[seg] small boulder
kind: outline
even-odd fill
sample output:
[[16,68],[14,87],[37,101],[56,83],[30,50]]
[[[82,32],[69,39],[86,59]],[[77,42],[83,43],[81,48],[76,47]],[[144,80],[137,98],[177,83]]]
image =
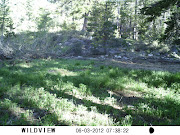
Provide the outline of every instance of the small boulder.
[[105,55],[105,49],[104,48],[96,47],[97,48],[92,47],[91,50],[92,55]]
[[153,57],[153,54],[148,54],[148,57]]
[[123,57],[119,55],[114,55],[115,58],[120,59]]

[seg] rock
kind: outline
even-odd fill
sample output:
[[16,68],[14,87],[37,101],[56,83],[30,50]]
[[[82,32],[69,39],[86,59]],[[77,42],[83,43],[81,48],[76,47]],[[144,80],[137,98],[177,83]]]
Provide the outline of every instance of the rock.
[[97,60],[97,58],[89,57],[89,60]]
[[57,51],[56,49],[56,54],[60,55],[61,53],[62,55],[62,52],[59,48]]
[[80,45],[84,44],[84,41],[76,38],[73,38],[69,40],[64,43],[65,47],[66,46],[72,45],[71,46],[75,44],[80,44]]
[[83,59],[83,57],[81,56],[77,56],[78,59]]
[[115,54],[119,54],[119,52],[120,52],[118,48],[110,48],[108,52],[110,52],[108,53],[114,55]]
[[68,41],[67,40],[64,44],[64,46],[72,46],[72,43]]
[[73,38],[69,40],[64,43],[64,46],[69,46],[70,48],[64,53],[66,54],[70,54],[74,56],[82,55],[82,45],[84,44],[83,40],[77,39],[78,38]]
[[89,40],[92,40],[94,38],[91,36],[90,35]]
[[132,52],[136,51],[134,49],[130,49],[131,53]]
[[106,56],[102,55],[98,58],[103,59],[105,59],[105,57]]
[[5,58],[5,57],[1,52],[0,54],[0,60],[4,60]]
[[118,57],[118,55],[114,55],[115,58],[119,59],[123,58],[119,55]]
[[146,55],[146,54],[143,50],[140,54],[140,56],[145,57]]
[[82,48],[82,56],[90,56],[91,54],[91,50],[89,49]]
[[60,46],[62,46],[62,43],[57,44]]
[[123,59],[128,60],[130,58],[126,57],[123,57]]
[[153,54],[148,54],[148,57],[153,57]]
[[167,53],[164,53],[160,55],[164,57],[168,57],[171,56]]
[[105,57],[108,57],[108,55],[105,55]]
[[13,57],[9,56],[7,56],[1,53],[0,56],[0,60],[6,60],[13,59]]
[[67,41],[72,42],[79,42],[80,41],[81,43],[81,40],[77,38],[71,38],[71,39]]
[[132,46],[132,43],[126,43],[130,46]]
[[171,57],[174,58],[179,58],[180,57],[176,52],[172,52]]
[[177,55],[179,52],[179,51],[177,47],[176,46],[172,46],[171,49],[171,51],[176,53]]
[[104,48],[91,48],[91,54],[94,55],[105,55],[105,51]]
[[160,53],[158,52],[153,52],[153,55],[160,56]]

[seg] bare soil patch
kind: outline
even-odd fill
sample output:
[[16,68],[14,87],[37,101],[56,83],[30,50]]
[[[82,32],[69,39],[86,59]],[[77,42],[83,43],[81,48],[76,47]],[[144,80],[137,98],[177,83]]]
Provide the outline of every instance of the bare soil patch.
[[113,94],[119,97],[119,101],[117,102],[119,102],[121,106],[128,105],[126,106],[131,106],[135,103],[137,103],[141,98],[142,100],[142,93],[134,91],[124,90],[121,90],[117,91],[113,91]]

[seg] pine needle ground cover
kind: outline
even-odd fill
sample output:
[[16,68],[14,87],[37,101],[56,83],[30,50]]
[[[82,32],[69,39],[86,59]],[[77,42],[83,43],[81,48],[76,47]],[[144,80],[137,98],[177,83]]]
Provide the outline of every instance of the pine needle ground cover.
[[180,73],[174,73],[159,71],[150,71],[140,70],[124,69],[114,66],[99,64],[99,61],[85,60],[72,60],[59,59],[55,60],[34,60],[29,62],[21,61],[16,61],[13,65],[6,62],[5,66],[0,68],[0,125],[40,125],[47,126],[60,125],[77,126],[81,125],[86,126],[96,126],[145,125],[180,125]]

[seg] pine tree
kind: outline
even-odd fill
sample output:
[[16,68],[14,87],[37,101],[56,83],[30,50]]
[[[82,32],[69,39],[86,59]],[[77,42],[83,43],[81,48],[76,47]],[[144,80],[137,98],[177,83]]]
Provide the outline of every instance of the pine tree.
[[33,11],[32,1],[33,2],[32,0],[27,0],[26,3],[26,14],[28,18],[28,21],[32,20],[33,16],[33,13],[32,15]]
[[114,3],[107,1],[102,3],[98,1],[95,1],[91,11],[88,20],[89,20],[87,28],[88,32],[92,32],[92,36],[94,41],[94,45],[97,46],[103,45],[105,54],[107,53],[107,44],[108,40],[109,40],[114,36],[115,28],[116,30],[116,25],[113,24],[113,18],[114,20],[113,13],[113,5]]
[[38,17],[37,26],[39,31],[47,31],[51,23],[50,22],[52,19],[49,17],[50,13],[46,10],[42,8],[40,8],[40,13],[41,11],[40,15],[39,19]]
[[14,31],[13,22],[11,18],[10,19],[9,12],[10,12],[9,9],[9,1],[7,0],[2,0],[0,3],[0,17],[1,33],[1,41],[5,40],[4,39],[4,36],[8,37],[14,35],[13,29]]

